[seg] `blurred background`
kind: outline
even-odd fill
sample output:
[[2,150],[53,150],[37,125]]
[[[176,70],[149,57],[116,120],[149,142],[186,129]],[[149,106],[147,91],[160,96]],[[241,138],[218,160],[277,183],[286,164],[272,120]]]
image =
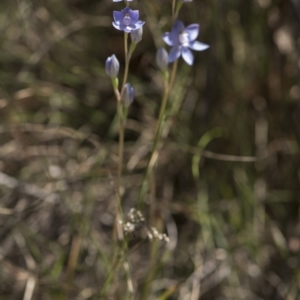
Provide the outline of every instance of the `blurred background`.
[[[154,275],[145,293],[145,280],[149,266],[149,240],[129,253],[130,268],[136,299],[260,299],[289,300],[300,299],[300,226],[299,222],[300,174],[300,2],[296,0],[197,0],[184,4],[179,17],[186,24],[201,23],[199,40],[210,45],[210,50],[195,53],[195,66],[189,67],[180,60],[176,81],[168,104],[168,119],[155,177],[156,217],[165,226],[161,229],[169,235],[171,242],[159,244],[160,259],[156,263]],[[101,299],[101,291],[111,268],[112,236],[116,197],[113,181],[117,171],[117,146],[116,105],[110,81],[103,68],[107,57],[115,53],[124,69],[123,34],[112,27],[112,10],[122,10],[125,4],[104,0],[3,0],[0,4],[0,206],[0,299]],[[138,45],[132,58],[129,80],[136,90],[135,102],[130,109],[125,138],[124,191],[123,207],[125,214],[134,206],[151,147],[162,91],[162,80],[155,64],[156,48],[164,45],[160,35],[171,27],[171,1],[141,1],[133,1],[132,7],[140,9],[140,18],[145,21],[143,40]],[[106,299],[127,299],[121,292],[127,281],[121,276],[110,287]],[[147,203],[147,199],[143,214],[147,217]]]

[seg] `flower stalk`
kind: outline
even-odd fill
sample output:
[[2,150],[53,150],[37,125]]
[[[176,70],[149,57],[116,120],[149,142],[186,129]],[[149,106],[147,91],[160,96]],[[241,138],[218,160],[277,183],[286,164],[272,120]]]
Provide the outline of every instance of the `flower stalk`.
[[158,155],[157,148],[161,134],[164,117],[167,103],[169,96],[170,88],[168,78],[169,80],[169,75],[168,71],[164,71],[163,73],[164,83],[164,90],[160,109],[157,126],[156,128],[154,140],[151,153],[147,165],[142,181],[138,198],[138,202],[137,205],[139,210],[142,205],[143,201],[145,195],[147,191],[147,182],[153,168],[156,162]]

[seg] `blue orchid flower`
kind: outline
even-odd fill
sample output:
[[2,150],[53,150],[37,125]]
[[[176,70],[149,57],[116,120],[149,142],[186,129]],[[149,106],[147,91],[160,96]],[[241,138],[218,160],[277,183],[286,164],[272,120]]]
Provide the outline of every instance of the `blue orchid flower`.
[[131,10],[128,6],[121,11],[114,11],[113,14],[114,22],[112,23],[115,28],[124,32],[129,33],[140,28],[141,27],[146,23],[144,22],[139,20],[139,11],[137,10]]
[[190,49],[197,51],[202,51],[208,49],[209,45],[196,41],[197,36],[198,38],[200,28],[199,24],[192,24],[186,27],[184,26],[183,22],[178,20],[174,24],[172,28],[171,32],[167,32],[163,34],[163,39],[166,44],[172,47],[169,54],[169,62],[175,62],[181,55],[187,64],[192,65],[194,61],[194,57],[192,52]]

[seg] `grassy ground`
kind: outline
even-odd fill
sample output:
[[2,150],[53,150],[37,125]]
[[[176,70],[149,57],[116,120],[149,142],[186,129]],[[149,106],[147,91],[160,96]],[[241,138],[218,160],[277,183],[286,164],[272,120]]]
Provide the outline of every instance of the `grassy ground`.
[[[168,117],[163,135],[158,162],[142,212],[146,219],[147,228],[154,225],[170,237],[169,243],[148,241],[146,226],[130,238],[128,245],[115,243],[113,234],[116,200],[114,181],[117,174],[118,134],[115,114],[116,104],[110,82],[104,70],[104,61],[114,52],[124,66],[122,34],[111,26],[112,10],[121,9],[123,4],[97,0],[13,0],[0,2],[0,116],[0,300],[97,299],[217,299],[262,299],[289,300],[300,299],[300,239],[299,235],[300,163],[300,16],[297,1],[277,0],[227,1],[205,0],[186,3],[180,15],[185,24],[201,23],[200,41],[211,45],[209,50],[195,54],[195,64],[191,69],[180,60],[177,77],[167,108]],[[143,40],[138,46],[132,59],[129,78],[136,91],[135,101],[130,109],[125,136],[123,191],[123,210],[126,215],[136,204],[140,186],[151,148],[162,92],[161,76],[155,65],[156,47],[162,46],[161,33],[169,30],[171,1],[140,1],[133,2],[141,11],[141,19],[146,21]]]

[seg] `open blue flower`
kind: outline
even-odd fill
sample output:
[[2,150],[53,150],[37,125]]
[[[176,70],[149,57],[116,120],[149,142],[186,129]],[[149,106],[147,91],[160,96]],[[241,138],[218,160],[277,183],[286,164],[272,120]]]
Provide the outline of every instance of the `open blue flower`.
[[201,51],[206,50],[209,46],[196,40],[199,34],[200,25],[196,24],[192,24],[186,27],[184,25],[182,21],[176,21],[172,28],[171,32],[167,32],[163,34],[163,39],[165,43],[172,47],[169,54],[169,63],[173,62],[178,59],[181,55],[187,64],[192,65],[194,60],[194,57],[190,49],[197,51]]
[[112,23],[115,28],[122,31],[129,33],[134,30],[136,30],[143,26],[145,22],[139,20],[139,11],[137,10],[131,10],[128,6],[121,11],[114,11],[113,14],[114,22]]

